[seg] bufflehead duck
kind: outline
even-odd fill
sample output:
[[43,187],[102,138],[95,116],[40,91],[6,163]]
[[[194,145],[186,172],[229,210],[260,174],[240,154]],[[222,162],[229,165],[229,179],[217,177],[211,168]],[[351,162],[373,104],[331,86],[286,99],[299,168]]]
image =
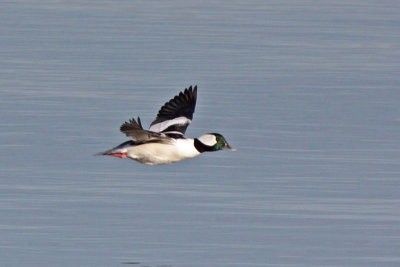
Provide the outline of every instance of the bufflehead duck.
[[112,149],[96,154],[97,155],[104,155],[122,158],[129,158],[144,164],[153,165],[172,163],[197,156],[204,152],[209,152],[221,150],[237,150],[228,144],[223,136],[217,133],[209,133],[193,139],[184,137],[185,131],[192,120],[195,109],[197,94],[197,86],[190,86],[162,106],[156,118],[151,124],[149,130],[143,129],[140,118],[130,120],[121,124],[120,131],[132,139],[123,143]]

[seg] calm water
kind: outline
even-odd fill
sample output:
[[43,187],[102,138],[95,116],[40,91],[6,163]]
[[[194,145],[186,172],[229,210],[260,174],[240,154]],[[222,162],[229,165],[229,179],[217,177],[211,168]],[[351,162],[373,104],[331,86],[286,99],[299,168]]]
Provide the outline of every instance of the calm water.
[[[0,260],[2,266],[125,266],[176,267],[185,266],[396,266],[400,265],[400,18],[399,1],[285,1],[201,1],[17,1],[1,4],[0,89]],[[127,139],[117,130],[122,122],[139,115],[147,127],[162,104],[190,84],[199,84],[199,98],[194,120],[187,132],[187,136],[198,136],[207,132],[221,132],[238,151],[205,154],[197,158],[165,166],[145,166],[132,161],[106,157],[92,157],[94,153],[110,148]]]

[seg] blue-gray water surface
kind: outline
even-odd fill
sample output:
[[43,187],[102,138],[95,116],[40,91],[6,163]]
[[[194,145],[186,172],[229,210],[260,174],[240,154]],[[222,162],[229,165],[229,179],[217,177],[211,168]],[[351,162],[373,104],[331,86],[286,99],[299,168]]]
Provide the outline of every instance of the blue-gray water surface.
[[[400,4],[395,0],[318,1],[314,0],[252,1],[21,1],[2,2],[0,22],[0,266],[147,266],[152,267],[255,266],[400,266],[400,261]],[[192,138],[208,132],[221,132],[238,151],[210,153],[171,165],[148,166],[126,159],[92,156],[127,140],[118,128],[123,121],[140,115],[146,128],[154,118],[160,106],[181,90],[193,84],[199,85],[198,100],[194,119],[186,134]]]

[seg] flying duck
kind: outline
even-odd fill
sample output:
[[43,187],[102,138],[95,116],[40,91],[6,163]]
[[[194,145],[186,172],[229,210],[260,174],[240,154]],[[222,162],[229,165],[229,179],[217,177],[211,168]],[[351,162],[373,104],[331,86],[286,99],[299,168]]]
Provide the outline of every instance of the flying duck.
[[144,164],[155,165],[172,163],[197,156],[204,152],[211,152],[221,150],[237,150],[230,146],[222,135],[217,133],[211,133],[205,134],[197,138],[186,138],[184,135],[189,124],[191,123],[195,109],[197,94],[197,86],[191,86],[164,104],[159,111],[156,118],[151,124],[149,130],[143,129],[140,118],[130,120],[121,124],[120,131],[132,139],[104,152],[97,153],[96,155],[104,155],[122,158],[129,158]]

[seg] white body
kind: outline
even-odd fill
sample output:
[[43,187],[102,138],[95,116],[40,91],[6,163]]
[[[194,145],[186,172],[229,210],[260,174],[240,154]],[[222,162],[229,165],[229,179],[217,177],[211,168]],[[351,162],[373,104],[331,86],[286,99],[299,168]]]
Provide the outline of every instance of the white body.
[[142,163],[151,165],[160,164],[166,164],[176,162],[184,159],[193,158],[201,153],[194,147],[194,139],[187,139],[176,139],[170,144],[152,143],[148,143],[136,146],[127,147],[126,149],[127,157]]

